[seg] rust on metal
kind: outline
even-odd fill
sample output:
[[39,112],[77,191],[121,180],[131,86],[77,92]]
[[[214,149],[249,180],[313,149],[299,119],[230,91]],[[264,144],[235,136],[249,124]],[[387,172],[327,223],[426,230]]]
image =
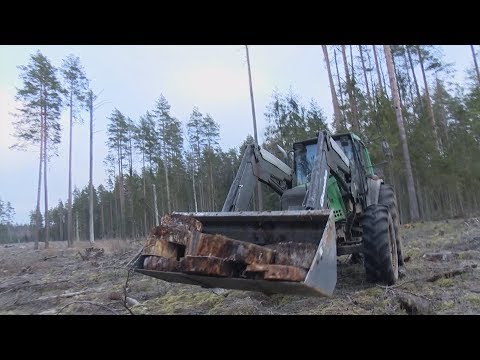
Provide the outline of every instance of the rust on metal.
[[275,257],[274,264],[283,265],[287,265],[305,268],[305,269],[309,269],[311,265],[317,249],[318,245],[310,243],[286,242],[283,242],[267,246],[275,251]]
[[158,256],[146,256],[143,264],[143,268],[147,270],[166,271],[172,272],[181,271],[181,263],[175,259]]
[[274,256],[274,250],[261,246],[245,242],[232,239],[222,235],[214,235],[202,233],[196,242],[187,246],[186,255],[195,256],[211,256],[237,262],[248,264],[258,263],[259,264],[268,264],[273,262]]
[[305,278],[307,273],[305,269],[298,267],[285,265],[269,264],[251,264],[246,267],[245,273],[248,275],[248,273],[260,273],[263,277],[263,279],[268,280],[297,281],[303,281]]
[[147,241],[142,251],[142,255],[146,255],[161,256],[161,257],[177,259],[179,255],[179,246],[171,243],[164,239],[156,237],[150,237]]
[[182,258],[182,271],[186,273],[190,273],[206,275],[228,277],[232,277],[236,275],[237,271],[238,265],[231,261],[224,259],[216,257],[204,256],[187,256],[184,258]]

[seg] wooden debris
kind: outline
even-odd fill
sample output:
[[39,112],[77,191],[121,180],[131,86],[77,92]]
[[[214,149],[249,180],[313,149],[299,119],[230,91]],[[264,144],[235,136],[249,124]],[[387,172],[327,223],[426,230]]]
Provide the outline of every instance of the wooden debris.
[[180,271],[180,262],[175,259],[177,258],[169,258],[157,256],[147,256],[144,260],[143,268],[147,270],[163,271],[167,271],[171,272]]
[[187,256],[182,259],[182,268],[183,272],[196,274],[229,277],[235,276],[238,271],[237,268],[238,267],[234,262],[225,260],[221,258],[206,256]]
[[405,310],[409,315],[426,315],[432,313],[431,304],[427,300],[415,295],[405,293],[396,293],[397,300],[399,301],[401,308]]
[[449,251],[442,251],[444,252],[430,253],[425,253],[423,256],[424,259],[430,261],[450,261],[459,256],[458,255],[457,253],[453,253]]
[[232,239],[222,235],[214,235],[202,233],[198,239],[189,243],[184,254],[187,256],[209,256],[221,258],[231,261],[235,261],[240,263],[251,264],[255,263],[262,264],[268,264],[273,262],[274,256],[274,250],[261,246],[245,242]]
[[173,244],[162,238],[152,237],[147,240],[147,241],[142,252],[143,255],[148,255],[167,258],[176,259],[179,257],[179,247],[177,244]]
[[78,253],[82,259],[83,260],[85,261],[90,259],[93,258],[95,259],[100,257],[104,255],[104,249],[102,248],[96,248],[92,247],[90,248],[86,248],[85,250],[85,254],[83,254],[80,252],[78,252]]
[[436,274],[426,279],[427,282],[434,282],[442,278],[449,278],[460,275],[467,272],[472,268],[476,268],[477,266],[476,264],[472,264],[474,265],[467,266],[461,269],[457,269],[437,274]]

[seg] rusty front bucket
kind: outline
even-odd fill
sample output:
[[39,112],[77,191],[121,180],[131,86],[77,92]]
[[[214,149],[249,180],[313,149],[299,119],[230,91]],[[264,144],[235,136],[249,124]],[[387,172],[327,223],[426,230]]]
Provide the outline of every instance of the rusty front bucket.
[[331,296],[336,284],[336,234],[333,210],[296,210],[294,211],[194,213],[175,213],[163,217],[161,225],[153,230],[142,251],[132,261],[135,271],[167,281],[196,285],[209,288],[222,288],[258,291],[269,294],[280,293],[304,295]]

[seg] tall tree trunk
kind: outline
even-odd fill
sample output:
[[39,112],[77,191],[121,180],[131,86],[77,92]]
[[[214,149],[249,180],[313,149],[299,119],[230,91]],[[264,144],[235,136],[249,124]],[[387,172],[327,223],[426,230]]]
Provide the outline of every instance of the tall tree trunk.
[[[210,186],[211,198],[211,207],[210,211],[215,211],[215,199],[213,181],[213,174],[212,163],[212,159],[210,158],[209,165]],[[213,152],[211,152],[210,155],[210,157],[213,155]]]
[[329,80],[329,84],[331,92],[331,95],[334,112],[334,116],[335,128],[337,131],[341,129],[341,123],[342,117],[341,112],[338,101],[331,71],[329,58],[327,46],[322,44],[322,48],[324,56],[324,60],[326,64],[327,72]]
[[[336,50],[334,46],[334,59],[336,70],[337,76],[337,80],[339,88],[340,100],[341,108],[344,109],[343,91],[342,91],[340,74],[339,72],[337,59],[336,54]],[[347,129],[346,119],[344,114],[342,112],[342,124],[345,130],[346,129]]]
[[143,188],[144,214],[144,237],[148,236],[147,216],[147,212],[146,191],[146,180],[145,161],[145,153],[146,152],[142,151],[142,162],[143,182]]
[[116,208],[115,203],[115,197],[113,193],[114,200],[113,205],[111,199],[110,202],[110,237],[115,238],[114,229],[114,224],[113,209],[114,205]]
[[105,237],[105,226],[104,209],[104,201],[101,201],[101,238],[104,239]]
[[419,214],[420,218],[425,219],[425,208],[423,200],[423,192],[419,182],[418,178],[417,176],[416,183],[416,187],[418,198]]
[[41,226],[41,214],[40,210],[41,194],[42,171],[43,155],[43,137],[44,133],[43,126],[43,109],[41,109],[40,114],[40,143],[39,164],[38,183],[37,194],[36,217],[35,215],[36,221],[35,234],[34,239],[35,243],[34,244],[34,248],[36,251],[39,247],[39,242]]
[[198,212],[197,196],[196,191],[195,174],[195,161],[193,158],[192,165],[192,180],[193,194],[194,198],[195,212]]
[[411,70],[414,81],[415,87],[417,94],[417,96],[421,104],[423,103],[419,88],[418,82],[416,76],[413,62],[410,50],[410,49],[407,44],[406,47],[406,49],[408,58],[410,65]]
[[470,45],[471,50],[475,68],[478,82],[479,83],[478,85],[480,86],[480,74],[479,67],[477,62],[477,58],[475,52],[474,46],[472,45]]
[[[404,67],[406,71],[407,77],[407,84],[409,92],[410,98],[410,105],[413,110],[414,108],[414,97],[412,89],[412,85],[410,75],[410,70],[408,58],[407,53],[407,46],[405,46],[405,50],[406,49],[403,54],[404,56]],[[406,105],[405,103],[404,106]]]
[[131,236],[133,240],[135,237],[135,231],[136,223],[134,213],[134,199],[133,176],[133,153],[132,140],[132,136],[130,136],[129,143],[129,179],[128,183],[129,185],[129,194],[130,212],[131,224],[130,222],[131,228]]
[[90,153],[89,176],[89,239],[91,244],[94,245],[94,233],[93,202],[93,94],[90,89],[89,99],[90,121]]
[[441,141],[443,145],[443,150],[446,150],[448,147],[449,138],[448,133],[448,120],[447,116],[443,99],[442,87],[441,86],[440,81],[437,76],[436,79],[436,83],[438,98],[438,104],[439,110],[441,117],[441,121],[440,119],[443,129],[443,133],[445,142]]
[[355,75],[354,66],[354,62],[352,46],[353,45],[349,45],[350,52],[351,64],[352,81],[354,84],[355,82]]
[[47,119],[46,106],[44,109],[44,190],[45,212],[45,248],[47,249],[49,246],[49,227],[48,206],[48,187],[47,183],[48,157],[47,147],[48,141],[48,132]]
[[80,241],[79,230],[79,226],[78,213],[78,209],[76,212],[76,222],[75,220],[76,226],[76,241],[78,242]]
[[155,219],[155,226],[159,226],[159,218],[157,202],[157,196],[155,183],[152,184],[153,190],[154,203]]
[[370,72],[370,76],[371,92],[373,109],[376,111],[375,91],[376,85],[374,78],[374,71],[372,71],[374,67],[373,64],[371,56],[369,51],[366,51],[368,63],[368,68],[371,69]]
[[401,89],[399,81],[399,74],[396,63],[395,62],[395,58],[392,54],[392,60],[395,73],[395,76],[397,87],[399,95],[400,102],[402,105],[402,110],[404,107],[404,97],[401,91]]
[[409,199],[409,203],[410,217],[412,221],[417,221],[419,218],[419,213],[417,200],[409,153],[407,140],[404,125],[399,96],[395,75],[391,50],[389,45],[384,45],[384,49],[391,89],[395,107],[395,111],[399,130],[400,138],[405,165],[405,169],[408,195]]
[[119,225],[120,233],[120,238],[123,239],[125,238],[125,230],[124,232],[125,226],[125,213],[124,215],[125,207],[125,193],[123,177],[123,173],[122,154],[121,144],[119,142],[117,151],[118,153],[118,161],[119,175],[119,179],[120,213],[120,227]]
[[63,213],[62,211],[59,215],[59,241],[63,241]]
[[70,90],[70,101],[69,105],[70,109],[69,130],[69,180],[68,189],[67,224],[67,246],[69,247],[73,246],[73,238],[72,215],[72,139],[73,117],[73,94]]
[[164,158],[163,165],[164,163],[165,178],[167,197],[167,209],[168,213],[171,213],[171,196],[170,192],[169,175],[167,160],[167,150],[165,145],[165,141],[163,141],[163,146]]
[[380,71],[380,67],[379,63],[376,49],[376,45],[372,45],[374,56],[376,71],[377,73],[378,83],[381,95],[385,94],[384,93],[382,82],[382,77]]
[[464,202],[461,189],[459,183],[457,183],[456,186],[456,194],[458,203],[460,208],[460,212],[461,212],[460,216],[465,217],[466,215],[464,206]]
[[432,131],[433,135],[436,145],[438,151],[441,152],[441,145],[440,140],[438,136],[437,128],[432,104],[428,87],[428,83],[426,77],[426,75],[423,62],[423,58],[421,54],[420,46],[416,44],[416,48],[418,55],[420,64],[424,83],[428,110],[431,122]]
[[365,83],[367,93],[367,97],[368,103],[371,109],[373,109],[373,107],[371,97],[367,75],[363,53],[362,45],[358,45],[359,49],[360,56]]
[[[381,76],[383,83],[383,87],[385,91],[384,94],[386,98],[390,100],[388,96],[387,88],[387,84],[384,73],[383,72],[383,66],[382,62],[378,63],[380,64],[379,68],[380,70]],[[387,73],[387,77],[388,79],[388,75]],[[397,79],[397,83],[398,85],[398,81]]]
[[353,86],[352,81],[349,74],[348,65],[346,54],[345,45],[341,45],[342,51],[342,55],[344,64],[344,68],[346,77],[346,85],[348,94],[352,117],[351,122],[354,133],[355,131],[358,135],[360,132],[360,128],[358,120],[357,107],[353,91]]

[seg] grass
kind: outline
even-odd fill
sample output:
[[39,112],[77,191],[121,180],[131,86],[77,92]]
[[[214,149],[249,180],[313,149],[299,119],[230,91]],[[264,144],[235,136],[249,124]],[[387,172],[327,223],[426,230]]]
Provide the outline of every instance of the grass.
[[224,297],[216,294],[210,291],[202,291],[193,293],[184,289],[180,289],[178,290],[172,290],[163,296],[148,301],[144,303],[145,306],[154,313],[163,314],[196,313],[201,310],[205,311],[213,308],[223,301]]
[[455,280],[452,278],[440,278],[439,280],[435,281],[435,284],[441,287],[453,287],[455,284]]
[[480,307],[480,294],[472,294],[474,293],[466,295],[462,298],[464,299],[470,303],[470,304],[478,307],[479,305]]
[[439,308],[439,310],[444,311],[453,309],[455,306],[455,302],[452,300],[448,300],[450,301],[445,301],[440,303]]

